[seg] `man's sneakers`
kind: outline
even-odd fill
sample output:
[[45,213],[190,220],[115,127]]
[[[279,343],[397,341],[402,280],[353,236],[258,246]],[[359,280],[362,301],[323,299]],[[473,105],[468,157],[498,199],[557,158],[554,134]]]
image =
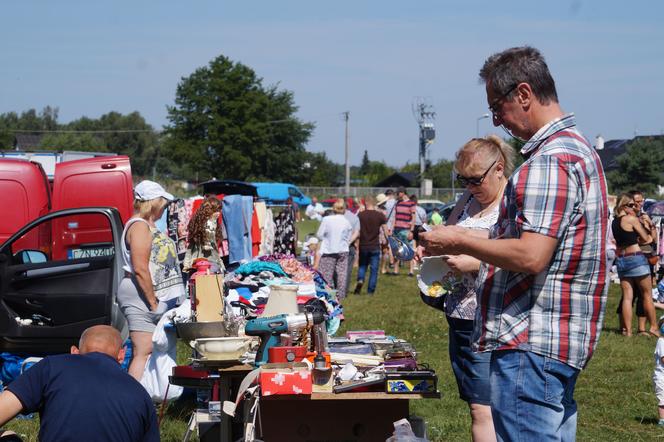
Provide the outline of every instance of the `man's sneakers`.
[[363,281],[358,280],[356,284],[355,288],[353,292],[353,294],[358,295],[360,294],[363,284]]

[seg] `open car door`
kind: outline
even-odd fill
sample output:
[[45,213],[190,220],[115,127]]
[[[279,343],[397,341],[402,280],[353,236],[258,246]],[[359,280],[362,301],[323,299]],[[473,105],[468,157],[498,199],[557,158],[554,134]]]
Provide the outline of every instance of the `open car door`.
[[78,208],[53,212],[28,224],[0,246],[0,351],[34,355],[39,354],[68,352],[71,345],[76,344],[83,330],[93,325],[101,324],[112,325],[126,335],[125,320],[116,303],[117,288],[123,274],[120,242],[122,231],[122,223],[118,211],[113,208]]

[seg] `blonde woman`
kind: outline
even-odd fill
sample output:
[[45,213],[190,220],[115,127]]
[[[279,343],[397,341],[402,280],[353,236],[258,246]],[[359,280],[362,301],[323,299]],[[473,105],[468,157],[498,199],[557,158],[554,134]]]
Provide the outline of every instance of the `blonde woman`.
[[[489,371],[491,352],[476,353],[471,350],[471,340],[477,303],[475,288],[475,279],[481,264],[479,260],[467,255],[450,255],[447,259],[447,264],[462,275],[461,283],[441,301],[427,303],[444,311],[449,325],[449,356],[458,387],[460,398],[468,403],[470,408],[472,437],[473,441],[496,441],[490,405],[490,394]],[[486,238],[489,230],[497,221],[499,207],[509,175],[513,172],[515,153],[512,147],[497,136],[491,135],[484,138],[475,138],[466,143],[457,153],[454,167],[457,174],[457,181],[467,189],[448,217],[447,224],[461,226],[470,230],[469,234],[479,235]]]
[[133,347],[133,358],[128,370],[130,375],[140,381],[148,358],[152,351],[152,334],[158,321],[165,311],[176,306],[186,296],[174,242],[168,236],[157,229],[155,225],[156,220],[160,219],[168,203],[173,200],[173,196],[157,183],[145,180],[135,186],[134,215],[126,223],[122,238],[122,246],[125,275],[118,289],[117,300],[127,320]]
[[630,194],[622,194],[619,199],[614,210],[614,218],[611,226],[616,245],[616,265],[622,291],[621,306],[621,326],[623,335],[632,336],[631,324],[632,320],[632,303],[634,295],[634,288],[638,287],[643,295],[643,304],[645,313],[650,325],[650,330],[639,330],[640,334],[659,336],[654,305],[651,295],[652,289],[652,281],[648,262],[639,245],[650,244],[653,240],[653,232],[646,229],[638,218],[638,205]]

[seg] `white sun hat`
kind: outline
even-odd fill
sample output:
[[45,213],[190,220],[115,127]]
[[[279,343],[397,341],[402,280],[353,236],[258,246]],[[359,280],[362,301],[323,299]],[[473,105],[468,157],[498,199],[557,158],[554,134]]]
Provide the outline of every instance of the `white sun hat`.
[[136,200],[143,201],[148,201],[153,200],[160,197],[164,198],[169,201],[174,200],[174,196],[166,191],[161,185],[155,182],[147,180],[143,180],[134,189],[134,195]]

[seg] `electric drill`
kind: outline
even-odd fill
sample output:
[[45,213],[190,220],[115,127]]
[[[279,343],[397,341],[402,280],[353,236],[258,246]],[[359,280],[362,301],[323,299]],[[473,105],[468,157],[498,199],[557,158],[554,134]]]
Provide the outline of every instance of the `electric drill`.
[[322,312],[317,311],[312,313],[284,314],[271,317],[258,318],[247,321],[245,328],[245,334],[249,336],[258,336],[262,339],[256,355],[255,364],[258,368],[268,362],[268,348],[280,345],[280,337],[281,333],[290,332],[300,330],[310,325],[320,324],[326,319]]

